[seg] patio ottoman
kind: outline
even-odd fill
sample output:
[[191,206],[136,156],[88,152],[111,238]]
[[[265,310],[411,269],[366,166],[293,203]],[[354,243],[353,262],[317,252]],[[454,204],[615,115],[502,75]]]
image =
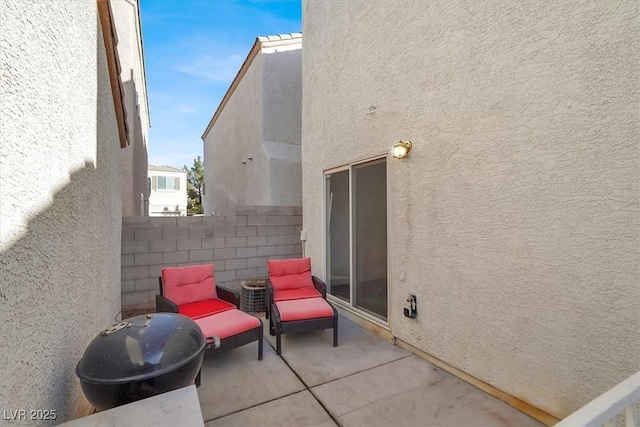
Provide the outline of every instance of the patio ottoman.
[[333,329],[333,345],[335,348],[338,344],[338,318],[336,309],[322,297],[280,301],[273,303],[271,309],[272,316],[270,320],[270,333],[276,336],[276,351],[278,355],[281,354],[281,334],[301,332],[315,330]]
[[[194,320],[199,326],[209,345],[208,350],[213,349],[224,350],[233,348],[258,340],[258,359],[261,360],[263,356],[263,327],[262,322],[259,318],[236,309],[232,309],[206,316]],[[217,348],[214,344],[215,337],[219,337],[220,343]]]

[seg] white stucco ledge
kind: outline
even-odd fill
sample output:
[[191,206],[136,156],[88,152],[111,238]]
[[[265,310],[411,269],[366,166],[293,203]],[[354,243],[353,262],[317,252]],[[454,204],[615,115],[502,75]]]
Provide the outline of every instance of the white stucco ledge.
[[83,426],[106,427],[130,425],[143,426],[164,426],[168,427],[183,426],[204,426],[201,410],[195,385],[182,388],[155,396],[68,422],[60,425],[67,427],[79,427]]

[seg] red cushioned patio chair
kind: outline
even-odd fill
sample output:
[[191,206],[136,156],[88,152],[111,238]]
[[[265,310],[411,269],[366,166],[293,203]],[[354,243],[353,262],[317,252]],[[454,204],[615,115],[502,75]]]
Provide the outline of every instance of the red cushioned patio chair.
[[246,313],[239,310],[240,299],[237,293],[224,287],[215,285],[213,264],[180,267],[163,268],[159,280],[160,295],[156,295],[156,311],[178,313],[191,318],[199,325],[207,340],[207,353],[216,350],[222,351],[230,349],[258,340],[258,360],[263,358],[263,328],[262,321],[255,316]]
[[333,347],[338,346],[338,318],[336,309],[326,301],[326,285],[319,279],[311,274],[310,258],[297,259],[275,260],[268,261],[269,276],[267,280],[267,289],[268,307],[267,318],[270,318],[270,334],[276,336],[276,353],[281,355],[281,334],[300,332],[314,330],[333,329]]

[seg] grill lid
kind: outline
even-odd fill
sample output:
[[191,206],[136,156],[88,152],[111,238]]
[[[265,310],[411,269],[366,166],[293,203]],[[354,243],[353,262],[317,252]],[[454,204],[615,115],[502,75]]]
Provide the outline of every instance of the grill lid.
[[192,320],[182,315],[170,313],[154,313],[154,314],[138,316],[125,320],[102,331],[92,341],[86,349],[76,368],[76,373],[80,379],[92,383],[115,384],[131,382],[158,376],[176,369],[185,364],[204,350],[206,342],[198,325]]

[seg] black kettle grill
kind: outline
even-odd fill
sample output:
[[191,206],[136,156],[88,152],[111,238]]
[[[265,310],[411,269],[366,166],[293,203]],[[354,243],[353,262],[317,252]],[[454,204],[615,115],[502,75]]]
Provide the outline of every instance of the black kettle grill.
[[190,385],[199,373],[203,359],[206,342],[198,325],[192,320],[182,315],[170,313],[156,313],[127,319],[104,330],[92,340],[76,367],[76,373],[80,380],[83,392],[90,403],[99,410],[104,410]]

